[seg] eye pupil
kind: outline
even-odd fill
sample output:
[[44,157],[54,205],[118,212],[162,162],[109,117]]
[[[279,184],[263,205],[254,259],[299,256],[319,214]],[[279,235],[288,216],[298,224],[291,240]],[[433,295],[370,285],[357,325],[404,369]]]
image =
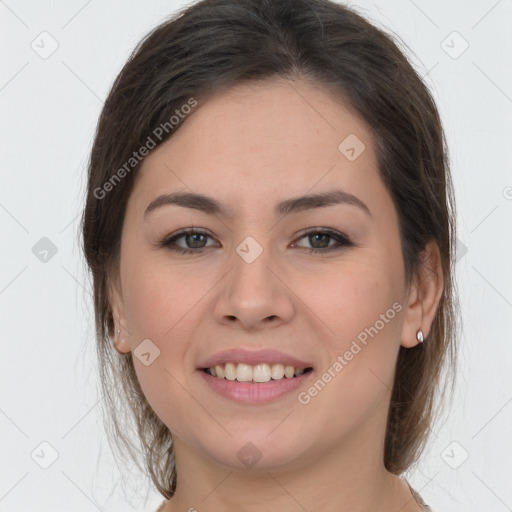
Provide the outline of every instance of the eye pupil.
[[[204,237],[206,235],[196,233],[194,234],[188,235],[187,238],[187,245],[197,248],[198,247],[203,247],[200,245],[198,246],[194,245],[196,241],[200,243],[200,238],[198,240],[198,237]],[[192,239],[192,243],[190,244],[188,243],[190,240],[191,239]]]
[[310,237],[310,241],[312,241],[312,239],[316,239],[317,242],[319,236],[321,240],[322,236],[325,242],[326,240],[326,243],[322,244],[320,244],[320,248],[327,247],[328,245],[329,240],[330,236],[326,234],[318,233]]

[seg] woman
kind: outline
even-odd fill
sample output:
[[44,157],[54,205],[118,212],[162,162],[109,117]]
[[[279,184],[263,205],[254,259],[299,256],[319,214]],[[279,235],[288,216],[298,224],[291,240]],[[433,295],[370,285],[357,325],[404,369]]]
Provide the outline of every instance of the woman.
[[[90,160],[87,197],[83,218],[84,251],[93,277],[98,352],[115,441],[137,461],[140,455],[158,491],[166,498],[158,511],[211,510],[429,511],[428,506],[401,475],[420,458],[437,405],[443,365],[455,362],[456,298],[452,272],[455,234],[454,202],[443,132],[436,105],[424,84],[392,39],[349,8],[327,1],[206,0],[192,5],[145,36],[118,76],[102,110]],[[141,441],[140,454],[127,435],[127,424],[135,429]]]

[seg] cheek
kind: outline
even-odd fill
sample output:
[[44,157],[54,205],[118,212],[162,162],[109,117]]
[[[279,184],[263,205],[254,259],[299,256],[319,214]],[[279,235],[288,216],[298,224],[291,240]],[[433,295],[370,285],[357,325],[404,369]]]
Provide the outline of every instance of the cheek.
[[[190,370],[186,363],[189,348],[198,324],[202,316],[199,311],[202,304],[200,299],[207,293],[207,285],[202,281],[185,277],[187,273],[175,269],[164,268],[153,260],[136,258],[136,261],[126,261],[129,271],[124,278],[125,312],[129,331],[131,335],[131,346],[136,374],[146,399],[157,416],[178,436],[186,438],[186,430],[180,417],[198,423],[205,420],[196,409],[190,407],[190,396],[185,389]],[[155,351],[156,357],[151,356],[151,363],[147,365],[137,357],[139,343],[147,339],[151,340],[149,352]]]
[[[319,281],[326,284],[320,287],[318,278],[303,281],[301,295],[305,298],[305,302],[314,313],[319,322],[325,326],[330,334],[330,344],[337,349],[342,349],[360,334],[377,323],[377,329],[383,332],[396,331],[398,305],[393,310],[393,304],[402,298],[399,293],[401,282],[393,268],[387,267],[385,271],[377,265],[373,259],[367,257],[366,261],[362,259],[350,267],[333,272]],[[385,319],[380,319],[383,314]]]
[[[152,402],[163,396],[171,400],[178,386],[177,382],[183,382],[186,371],[184,363],[189,345],[194,336],[194,332],[201,317],[199,311],[201,304],[200,299],[208,292],[206,282],[187,277],[187,273],[173,268],[166,268],[149,256],[138,255],[134,252],[125,259],[123,283],[124,308],[135,368],[143,390],[152,406],[158,411],[158,405]],[[142,349],[142,341],[149,347],[151,364],[145,366],[143,358],[139,359],[137,355]]]
[[[323,367],[319,369],[316,379],[301,397],[301,406],[309,417],[315,417],[323,427],[323,436],[327,439],[354,434],[364,424],[382,421],[386,416],[387,402],[393,383],[395,363],[398,351],[401,316],[401,305],[396,299],[388,282],[379,279],[367,271],[363,276],[354,274],[338,280],[328,294],[319,293],[317,305],[322,304],[322,321],[336,334],[325,337],[323,347],[328,355]],[[307,424],[305,436],[315,436],[314,425]]]
[[[322,324],[328,326],[324,347],[329,357],[320,373],[330,370],[336,375],[327,386],[330,390],[319,402],[333,400],[344,404],[356,414],[356,410],[363,413],[362,404],[373,407],[392,386],[396,359],[400,343],[401,324],[404,307],[399,291],[401,285],[399,265],[383,268],[369,258],[351,267],[350,272],[341,272],[334,275],[328,290],[318,289],[309,293],[308,306],[317,313]],[[337,360],[339,364],[333,367]]]
[[[196,263],[192,265],[178,264],[171,264],[163,252],[152,253],[136,250],[136,245],[132,244],[134,250],[125,250],[125,258],[122,262],[123,295],[125,302],[125,312],[128,329],[131,335],[131,347],[138,379],[148,401],[155,412],[166,424],[171,424],[176,431],[180,430],[179,425],[174,424],[175,418],[192,416],[193,412],[187,411],[186,403],[190,405],[190,396],[184,389],[192,371],[195,370],[191,349],[201,329],[201,324],[207,317],[208,298],[221,276],[208,266]],[[158,349],[159,355],[149,366],[145,366],[136,356],[138,346],[144,339],[149,339]],[[184,403],[184,410],[179,411]]]
[[123,286],[125,302],[125,313],[129,327],[135,338],[132,342],[132,346],[145,338],[153,339],[162,352],[171,351],[176,352],[181,348],[180,340],[189,340],[200,319],[198,312],[201,308],[201,301],[212,288],[213,276],[206,273],[191,272],[184,268],[176,265],[171,265],[159,256],[142,253],[139,257],[135,254],[126,258],[126,269]]

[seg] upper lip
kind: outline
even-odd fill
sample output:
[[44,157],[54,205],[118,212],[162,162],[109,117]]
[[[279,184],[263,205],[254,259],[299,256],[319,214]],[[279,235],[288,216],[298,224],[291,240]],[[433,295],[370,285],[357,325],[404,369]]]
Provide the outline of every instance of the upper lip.
[[289,365],[298,368],[307,368],[312,367],[311,363],[306,362],[295,357],[273,349],[269,349],[249,350],[241,348],[236,348],[232,349],[226,350],[217,353],[209,357],[200,363],[199,369],[209,368],[230,362],[237,363],[242,363],[250,365],[255,365],[264,363]]

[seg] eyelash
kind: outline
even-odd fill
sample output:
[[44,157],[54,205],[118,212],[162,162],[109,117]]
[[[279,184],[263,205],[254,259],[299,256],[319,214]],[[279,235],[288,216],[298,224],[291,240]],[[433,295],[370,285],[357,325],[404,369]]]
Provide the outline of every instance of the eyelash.
[[[304,249],[311,253],[324,253],[342,249],[344,247],[351,247],[355,245],[346,235],[326,228],[314,228],[302,234],[298,239],[299,240],[308,236],[318,234],[327,235],[331,238],[337,241],[337,244],[323,249],[305,248]],[[164,238],[159,244],[159,247],[168,249],[179,254],[189,254],[201,252],[208,247],[204,247],[195,249],[187,249],[174,245],[173,247],[174,242],[187,235],[204,235],[213,238],[208,232],[201,230],[193,229],[189,229],[180,232],[169,237]]]

